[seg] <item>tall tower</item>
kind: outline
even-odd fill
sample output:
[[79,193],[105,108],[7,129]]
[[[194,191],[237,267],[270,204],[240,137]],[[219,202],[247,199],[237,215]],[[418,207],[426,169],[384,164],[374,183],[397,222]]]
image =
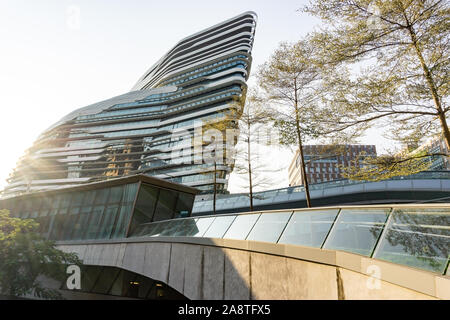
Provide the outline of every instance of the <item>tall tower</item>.
[[[8,185],[3,192],[3,196],[13,195],[76,185],[123,176],[143,173],[198,188],[205,192],[213,191],[213,180],[219,190],[225,190],[233,164],[225,163],[218,165],[194,161],[194,147],[186,152],[186,135],[193,136],[196,124],[206,121],[220,121],[237,101],[244,102],[247,81],[251,65],[251,54],[256,24],[256,13],[246,12],[181,40],[143,75],[128,93],[75,110],[43,132],[20,160],[8,180]],[[183,150],[178,157],[174,157],[178,148]]]

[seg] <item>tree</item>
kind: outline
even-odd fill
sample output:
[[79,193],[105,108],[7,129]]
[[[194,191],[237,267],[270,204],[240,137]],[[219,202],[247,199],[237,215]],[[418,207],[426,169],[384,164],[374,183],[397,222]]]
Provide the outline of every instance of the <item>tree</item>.
[[272,118],[272,114],[265,106],[263,100],[256,89],[251,89],[247,91],[246,102],[239,119],[239,129],[240,135],[239,139],[243,144],[242,148],[237,148],[235,154],[236,163],[234,168],[237,174],[242,175],[246,175],[248,180],[249,197],[250,211],[253,211],[253,192],[255,187],[266,187],[270,185],[270,179],[261,175],[262,172],[272,171],[273,172],[278,170],[269,169],[265,164],[260,162],[260,155],[254,149],[258,144],[270,142],[270,138],[268,130],[263,130],[263,127],[270,125]]
[[[353,180],[372,181],[376,181],[383,180],[398,176],[406,176],[426,170],[430,167],[430,162],[424,157],[434,157],[424,150],[415,150],[409,153],[406,149],[400,152],[383,155],[377,157],[373,156],[365,156],[365,154],[360,154],[351,166],[347,167],[341,167],[342,176]],[[362,167],[358,166],[362,163]]]
[[311,119],[316,111],[317,101],[317,87],[321,79],[320,71],[315,65],[310,62],[309,58],[315,50],[307,41],[302,40],[293,44],[281,43],[267,62],[260,67],[258,74],[259,85],[264,89],[270,102],[277,104],[277,108],[272,109],[273,117],[275,121],[275,126],[279,128],[280,134],[280,143],[286,145],[297,145],[300,153],[302,175],[304,178],[304,184],[307,206],[311,208],[311,202],[309,192],[309,186],[305,168],[305,162],[303,154],[303,140],[309,137],[313,137],[317,136],[318,132],[311,124]]
[[[242,105],[245,100],[245,92],[240,98],[230,103],[230,109],[217,114],[217,118],[209,119],[203,119],[200,127],[195,129],[197,138],[193,140],[194,150],[201,151],[202,161],[206,164],[213,165],[213,214],[216,214],[217,184],[217,176],[218,172],[223,172],[223,168],[219,170],[218,166],[222,165],[230,161],[234,163],[233,155],[236,133],[238,127],[237,120],[240,117]],[[203,174],[209,174],[212,172],[208,170]]]
[[[419,144],[426,138],[440,134],[444,137],[448,151],[450,144],[450,132],[448,126],[449,60],[450,5],[448,1],[434,0],[385,0],[381,1],[359,0],[316,0],[302,10],[321,19],[323,23],[322,30],[313,33],[309,40],[311,45],[318,49],[312,58],[321,69],[325,79],[322,90],[327,93],[321,96],[323,107],[319,108],[313,121],[317,129],[325,134],[344,133],[349,130],[362,132],[374,125],[389,127],[391,131],[390,137],[405,144]],[[387,155],[371,161],[372,169],[378,168],[382,176],[389,167],[394,168],[411,161],[418,163],[418,159],[433,156],[429,151],[421,154],[401,153]]]
[[12,297],[17,297],[29,294],[33,294],[38,297],[48,299],[60,299],[62,298],[59,292],[55,290],[43,287],[37,277],[44,275],[61,281],[65,279],[66,273],[66,266],[69,264],[75,264],[79,265],[82,263],[74,253],[66,253],[55,248],[53,242],[44,239],[37,233],[38,223],[31,219],[22,219],[10,217],[8,210],[0,210],[0,294]]

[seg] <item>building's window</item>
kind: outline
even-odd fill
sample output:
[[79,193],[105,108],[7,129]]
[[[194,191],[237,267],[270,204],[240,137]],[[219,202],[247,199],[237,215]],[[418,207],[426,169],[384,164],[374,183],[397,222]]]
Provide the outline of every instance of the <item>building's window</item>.
[[105,204],[107,203],[110,190],[110,188],[104,188],[106,189],[101,189],[97,190],[96,195],[96,199],[95,197],[94,204],[97,205]]
[[[35,197],[31,199],[31,208],[30,218],[36,218],[39,216],[39,212],[42,204],[42,198],[40,197]],[[30,199],[28,199],[28,203],[30,200]]]
[[153,221],[169,220],[173,218],[175,206],[177,198],[177,193],[171,190],[160,189],[160,191],[155,212],[153,219]]
[[94,293],[103,294],[108,294],[109,291],[113,285],[114,280],[116,279],[121,269],[108,267],[103,267],[103,268],[101,272],[92,289],[93,294]]
[[103,213],[105,209],[104,204],[100,205],[98,205],[94,206],[91,213],[90,214],[87,231],[84,237],[84,239],[97,239],[99,235],[99,227],[102,217]]
[[184,193],[180,191],[177,199],[177,203],[175,209],[175,214],[174,218],[178,218],[187,217],[191,215],[191,209],[193,206],[194,201],[195,197],[193,194]]
[[159,192],[159,189],[150,185],[142,184],[139,191],[134,211],[133,216],[131,227],[131,232],[141,224],[146,223],[153,221],[153,217]]
[[[90,203],[86,203],[81,207],[79,215],[77,222],[73,225],[74,230],[72,234],[72,239],[77,240],[83,239],[84,234],[86,231],[88,227],[88,219],[92,209],[92,202]],[[92,191],[87,193],[89,194],[94,193],[94,191]],[[90,198],[92,197],[87,196]]]
[[92,266],[82,266],[81,269],[81,290],[86,292],[90,292],[93,288],[98,279],[103,268],[104,267]]
[[99,232],[99,236],[96,238],[103,239],[109,239],[111,236],[119,209],[119,205],[117,204],[109,204],[107,208],[105,209],[104,213]]

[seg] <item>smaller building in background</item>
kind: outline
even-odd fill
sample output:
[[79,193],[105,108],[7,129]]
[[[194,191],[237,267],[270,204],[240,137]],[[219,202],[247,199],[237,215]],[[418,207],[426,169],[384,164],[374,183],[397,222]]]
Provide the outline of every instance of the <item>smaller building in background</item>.
[[[376,149],[375,145],[304,145],[303,150],[305,160],[307,180],[311,184],[325,182],[335,180],[342,179],[340,167],[342,165],[346,167],[357,165],[355,162],[362,153],[366,156],[376,156]],[[300,154],[298,149],[289,167],[289,186],[304,185],[304,177],[302,176]]]
[[425,150],[432,154],[443,154],[443,155],[430,157],[426,158],[426,160],[431,162],[430,166],[427,170],[434,171],[445,171],[450,170],[450,157],[444,155],[445,154],[449,154],[450,153],[446,145],[445,139],[442,135],[428,141],[422,145],[415,149],[419,151]]

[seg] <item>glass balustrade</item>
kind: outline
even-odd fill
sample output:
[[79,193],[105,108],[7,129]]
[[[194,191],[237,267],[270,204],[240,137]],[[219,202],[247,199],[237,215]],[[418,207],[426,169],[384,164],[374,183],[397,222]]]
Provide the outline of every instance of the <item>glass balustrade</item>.
[[443,274],[448,273],[450,238],[450,207],[433,205],[429,206],[376,207],[359,207],[319,209],[308,209],[232,214],[177,219],[145,224],[138,227],[131,237],[153,237],[157,236],[218,238],[255,241],[296,245],[348,252]]

